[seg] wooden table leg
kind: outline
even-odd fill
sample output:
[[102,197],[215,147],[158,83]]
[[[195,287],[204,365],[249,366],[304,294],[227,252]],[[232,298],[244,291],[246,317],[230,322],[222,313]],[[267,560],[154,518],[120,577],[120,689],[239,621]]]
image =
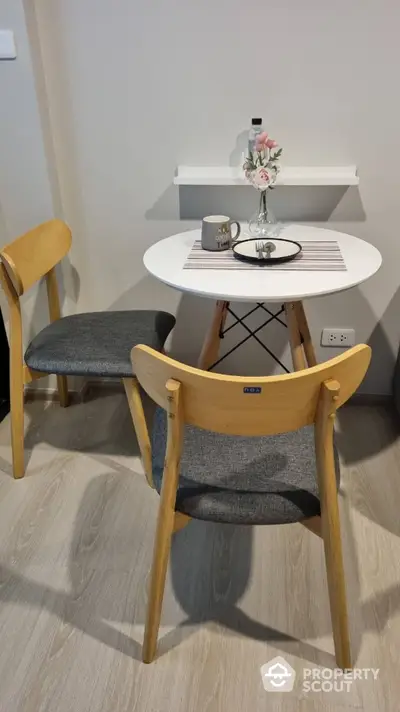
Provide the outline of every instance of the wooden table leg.
[[312,342],[304,307],[302,301],[293,303],[296,315],[298,326],[303,343],[303,346],[309,368],[318,364],[317,363],[314,347]]
[[287,325],[289,333],[289,340],[291,351],[294,370],[299,371],[305,369],[306,366],[301,336],[297,319],[295,304],[294,302],[285,303],[285,310]]
[[287,324],[289,331],[289,339],[292,356],[293,366],[296,371],[301,370],[306,368],[306,361],[309,368],[315,366],[317,362],[303,305],[301,301],[297,302],[293,302],[285,303],[285,309]]
[[216,302],[214,315],[203,344],[198,362],[198,369],[206,370],[218,359],[220,343],[220,332],[223,328],[225,323],[229,302],[223,301]]

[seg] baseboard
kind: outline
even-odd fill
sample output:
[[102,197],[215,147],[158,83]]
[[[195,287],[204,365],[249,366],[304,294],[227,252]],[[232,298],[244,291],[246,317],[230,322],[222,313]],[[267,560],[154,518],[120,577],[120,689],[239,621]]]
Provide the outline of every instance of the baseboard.
[[376,394],[358,393],[354,393],[346,404],[351,405],[382,406],[391,406],[393,403],[393,397],[389,394]]
[[[70,403],[81,403],[91,398],[107,394],[118,393],[124,393],[124,387],[121,379],[97,379],[84,382],[80,390],[69,390]],[[34,388],[30,387],[25,389],[24,399],[26,403],[37,401],[50,402],[59,402],[58,392],[56,388]]]
[[124,385],[123,384],[122,379],[116,379],[96,379],[88,381],[85,385],[86,388],[85,393],[85,398],[91,398],[96,396],[116,394],[125,393]]
[[[59,397],[57,389],[45,388],[47,389],[40,389],[30,388],[25,390],[24,395],[24,403],[30,403],[35,401],[39,401],[51,403],[59,403]],[[70,404],[74,404],[83,402],[86,391],[85,385],[80,391],[72,390],[68,390]]]

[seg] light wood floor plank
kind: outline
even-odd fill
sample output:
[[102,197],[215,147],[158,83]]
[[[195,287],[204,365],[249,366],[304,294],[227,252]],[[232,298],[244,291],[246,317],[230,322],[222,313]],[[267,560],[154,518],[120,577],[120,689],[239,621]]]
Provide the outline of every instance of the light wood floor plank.
[[124,396],[115,394],[66,409],[34,403],[27,405],[28,462],[26,479],[16,482],[11,478],[7,419],[0,427],[0,712],[165,712],[218,712],[267,709],[279,712],[304,712],[363,709],[367,712],[393,712],[398,710],[400,646],[400,447],[396,423],[385,408],[349,407],[341,412],[337,438],[343,466],[340,503],[352,647],[357,667],[380,667],[380,679],[355,682],[349,693],[303,693],[298,684],[292,693],[266,693],[261,684],[260,665],[281,654],[301,676],[304,667],[334,666],[333,646],[322,543],[300,525],[281,527],[234,527],[192,522],[174,537],[160,632],[159,656],[150,667],[140,663],[147,589],[158,499],[145,482]]

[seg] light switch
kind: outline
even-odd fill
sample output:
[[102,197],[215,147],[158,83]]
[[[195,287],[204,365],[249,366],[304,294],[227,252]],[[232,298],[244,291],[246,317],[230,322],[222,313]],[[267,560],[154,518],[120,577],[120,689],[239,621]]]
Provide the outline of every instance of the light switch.
[[14,34],[12,30],[0,30],[0,60],[5,59],[15,59],[17,56]]

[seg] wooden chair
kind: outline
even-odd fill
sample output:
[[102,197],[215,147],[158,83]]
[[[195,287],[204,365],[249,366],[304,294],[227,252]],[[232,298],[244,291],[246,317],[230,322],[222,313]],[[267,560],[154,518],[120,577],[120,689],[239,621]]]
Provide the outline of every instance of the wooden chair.
[[181,364],[141,344],[132,350],[133,370],[141,386],[160,407],[156,410],[151,444],[145,421],[138,383],[134,381],[130,405],[149,484],[161,494],[154,549],[143,651],[143,662],[151,662],[155,655],[172,533],[185,525],[192,518],[241,524],[282,524],[298,521],[323,538],[336,659],[339,668],[351,668],[351,663],[337,494],[339,470],[333,442],[335,412],[351,396],[362,380],[370,363],[371,349],[365,345],[360,345],[325,363],[289,375],[254,378],[209,373]]
[[[14,478],[21,478],[24,474],[24,414],[23,409],[24,385],[49,374],[56,374],[60,404],[64,407],[68,405],[67,375],[77,375],[122,378],[129,398],[133,383],[130,353],[133,344],[143,343],[161,350],[175,322],[174,317],[166,312],[156,311],[121,311],[78,314],[61,318],[55,265],[69,252],[71,244],[71,231],[61,220],[52,220],[33,229],[0,250],[0,280],[6,295],[10,311],[10,388],[12,449]],[[20,297],[44,275],[46,279],[50,322],[30,343],[23,358],[22,323]]]

